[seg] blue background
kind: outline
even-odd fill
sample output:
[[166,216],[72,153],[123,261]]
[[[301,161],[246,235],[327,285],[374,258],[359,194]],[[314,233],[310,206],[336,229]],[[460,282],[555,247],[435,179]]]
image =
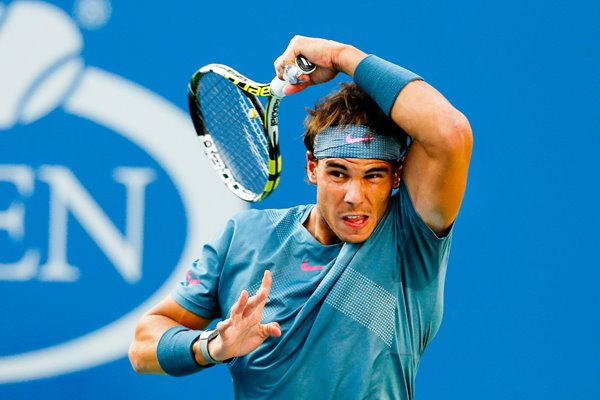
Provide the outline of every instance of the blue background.
[[[597,209],[598,177],[600,62],[600,2],[596,1],[403,1],[298,3],[291,11],[292,2],[231,2],[113,2],[111,19],[100,30],[83,30],[85,63],[118,74],[155,92],[185,110],[187,81],[197,68],[212,61],[227,64],[258,81],[268,82],[273,75],[272,64],[294,34],[330,38],[351,44],[416,71],[440,91],[471,120],[475,141],[468,188],[456,229],[446,286],[445,314],[441,330],[422,360],[416,388],[417,399],[600,399],[600,301],[596,235],[600,220]],[[0,385],[0,399],[125,398],[161,399],[170,396],[232,396],[230,380],[225,367],[215,367],[199,375],[179,379],[136,375],[125,358],[81,372],[23,383]],[[314,201],[314,191],[304,180],[304,151],[301,138],[304,108],[336,86],[330,83],[286,99],[280,114],[284,170],[279,190],[257,207],[284,207]],[[17,340],[10,332],[14,320],[2,318],[2,340]],[[51,2],[71,14],[73,1]],[[37,163],[23,155],[22,162]]]

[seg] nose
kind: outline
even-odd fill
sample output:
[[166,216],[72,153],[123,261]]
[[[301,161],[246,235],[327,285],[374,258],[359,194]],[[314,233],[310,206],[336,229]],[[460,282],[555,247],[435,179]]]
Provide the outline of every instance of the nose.
[[361,204],[364,199],[364,189],[362,184],[360,180],[351,180],[347,182],[345,195],[343,200],[348,204],[352,205],[356,205]]

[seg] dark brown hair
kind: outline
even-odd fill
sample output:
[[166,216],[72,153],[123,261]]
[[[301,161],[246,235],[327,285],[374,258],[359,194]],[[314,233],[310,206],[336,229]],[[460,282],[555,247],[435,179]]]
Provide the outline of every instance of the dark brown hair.
[[384,134],[395,136],[406,146],[408,139],[407,134],[386,115],[372,98],[354,83],[341,83],[341,89],[323,98],[315,105],[314,109],[307,108],[308,114],[304,123],[305,127],[304,142],[306,149],[312,153],[314,149],[314,140],[318,133],[332,126],[351,124],[368,126]]

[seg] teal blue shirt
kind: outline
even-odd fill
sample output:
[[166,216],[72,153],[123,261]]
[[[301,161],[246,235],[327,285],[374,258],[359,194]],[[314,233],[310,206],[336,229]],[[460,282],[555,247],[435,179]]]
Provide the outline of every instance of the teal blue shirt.
[[282,327],[282,337],[269,339],[251,354],[233,359],[229,366],[237,399],[279,399],[302,398],[325,399],[414,399],[414,382],[420,359],[427,345],[437,332],[442,318],[444,280],[451,238],[450,234],[443,238],[437,237],[415,212],[405,186],[401,184],[400,190],[393,196],[388,210],[369,239],[361,244],[322,245],[302,226],[314,206],[309,205],[283,210],[248,210],[231,219],[220,237],[204,247],[200,258],[194,262],[187,275],[173,293],[175,300],[186,309],[206,318],[226,318],[229,310],[244,288],[252,294],[258,290],[264,270],[269,269],[273,275],[272,289],[263,314],[263,322],[277,321]]

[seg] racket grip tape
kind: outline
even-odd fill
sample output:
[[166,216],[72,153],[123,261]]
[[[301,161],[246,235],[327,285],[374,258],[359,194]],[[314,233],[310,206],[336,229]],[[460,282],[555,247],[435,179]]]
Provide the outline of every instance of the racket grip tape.
[[283,92],[283,90],[287,83],[285,80],[282,80],[277,77],[274,77],[270,84],[270,91],[271,95],[278,98],[282,98],[285,96]]

